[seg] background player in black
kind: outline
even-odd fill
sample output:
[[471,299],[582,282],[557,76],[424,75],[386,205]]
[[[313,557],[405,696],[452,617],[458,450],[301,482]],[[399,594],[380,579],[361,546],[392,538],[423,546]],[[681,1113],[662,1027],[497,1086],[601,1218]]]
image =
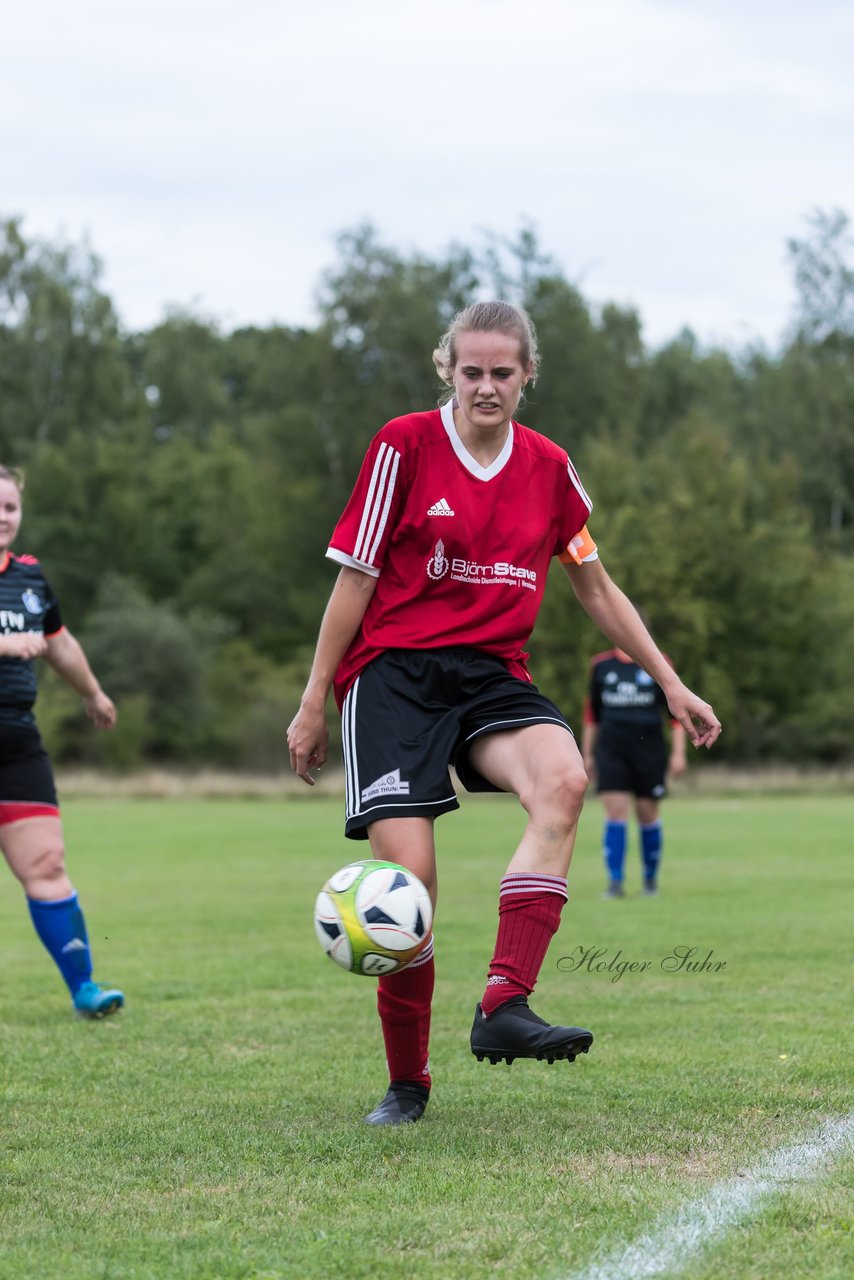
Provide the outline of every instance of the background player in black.
[[32,660],[42,656],[85,701],[88,715],[98,727],[112,728],[116,719],[115,706],[99,685],[78,642],[63,625],[56,600],[34,556],[13,556],[9,549],[20,527],[22,480],[18,473],[0,466],[0,847],[11,869],[25,891],[35,930],[57,965],[69,989],[75,1010],[86,1018],[99,1018],[116,1011],[125,1003],[122,991],[102,987],[92,980],[92,963],[85,923],[77,897],[65,869],[63,834],[51,766],[32,713],[37,688]]
[[[666,793],[666,775],[679,776],[686,768],[685,730],[669,716],[666,698],[658,684],[623,650],[613,649],[596,655],[590,663],[590,683],[584,711],[582,754],[588,776],[596,778],[596,788],[604,807],[603,853],[608,880],[608,896],[624,896],[624,873],[630,803],[634,796],[642,860],[644,894],[657,894],[659,868],[663,844],[659,805]],[[670,761],[663,724],[665,718],[671,719]]]

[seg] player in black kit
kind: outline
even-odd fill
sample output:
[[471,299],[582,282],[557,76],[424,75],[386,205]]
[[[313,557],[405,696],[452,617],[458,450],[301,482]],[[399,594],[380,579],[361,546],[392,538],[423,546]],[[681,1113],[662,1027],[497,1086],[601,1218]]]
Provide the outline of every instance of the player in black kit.
[[85,701],[87,713],[99,728],[112,728],[116,719],[115,707],[99,685],[78,642],[63,625],[56,600],[34,556],[12,554],[9,549],[20,527],[22,480],[17,472],[0,466],[0,847],[11,869],[24,888],[35,930],[57,965],[71,995],[74,1008],[81,1017],[100,1018],[117,1011],[125,1002],[121,990],[102,987],[92,980],[92,961],[83,913],[65,869],[63,833],[50,761],[40,738],[32,710],[37,693],[33,660],[42,656]]
[[622,650],[612,649],[596,655],[591,661],[589,691],[585,704],[581,754],[589,776],[596,775],[596,789],[602,799],[605,812],[603,853],[608,880],[607,894],[611,897],[624,897],[624,873],[630,803],[634,796],[643,866],[643,892],[648,895],[656,895],[663,840],[658,804],[666,794],[666,775],[679,776],[686,768],[685,731],[679,723],[671,720],[671,743],[669,755],[662,721],[668,716],[667,702],[660,686]]

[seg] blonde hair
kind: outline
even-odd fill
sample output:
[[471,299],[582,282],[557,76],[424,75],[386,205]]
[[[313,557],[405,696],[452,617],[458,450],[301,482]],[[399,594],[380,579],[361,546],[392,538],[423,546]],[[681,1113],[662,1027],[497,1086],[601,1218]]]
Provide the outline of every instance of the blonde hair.
[[524,368],[531,366],[531,381],[537,377],[540,358],[535,329],[531,318],[524,309],[503,301],[492,301],[472,304],[457,314],[441,338],[432,358],[441,379],[449,386],[453,386],[453,373],[457,360],[457,339],[460,334],[468,332],[497,332],[519,339],[520,360]]
[[0,479],[4,479],[8,480],[14,484],[20,495],[24,489],[24,476],[22,472],[16,468],[10,468],[0,465]]

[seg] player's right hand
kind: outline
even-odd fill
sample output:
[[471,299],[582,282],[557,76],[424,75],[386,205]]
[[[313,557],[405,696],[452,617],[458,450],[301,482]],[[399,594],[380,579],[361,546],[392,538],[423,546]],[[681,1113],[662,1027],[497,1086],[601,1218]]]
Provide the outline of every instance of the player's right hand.
[[328,750],[328,728],[324,709],[319,711],[302,706],[288,728],[287,735],[291,768],[305,782],[312,787],[316,782],[310,771],[320,769],[327,760]]
[[0,656],[13,657],[28,660],[43,656],[47,650],[47,641],[41,633],[31,632],[15,632],[2,637],[2,649],[0,649]]

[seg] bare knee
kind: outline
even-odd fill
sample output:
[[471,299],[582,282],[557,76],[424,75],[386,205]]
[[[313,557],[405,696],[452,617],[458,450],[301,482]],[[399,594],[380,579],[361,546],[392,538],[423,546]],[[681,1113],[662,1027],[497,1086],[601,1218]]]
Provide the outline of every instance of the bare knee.
[[28,897],[38,900],[51,901],[70,895],[72,891],[65,867],[65,849],[63,841],[57,838],[47,840],[14,869]]
[[562,808],[570,818],[572,822],[576,822],[582,810],[588,785],[588,775],[582,764],[571,762],[562,772],[556,790],[557,796]]
[[658,821],[659,813],[659,808],[658,801],[652,798],[644,797],[639,797],[636,801],[636,813],[638,821],[641,825],[651,825]]
[[436,861],[432,819],[420,818],[397,819],[393,818],[375,821],[368,828],[372,854],[376,858],[401,864],[414,873],[428,889],[435,910],[437,895]]
[[576,823],[581,812],[589,779],[579,757],[578,761],[572,759],[551,762],[538,771],[519,799],[533,820],[540,820],[570,827]]
[[600,794],[606,819],[613,822],[627,822],[630,815],[630,793],[614,792],[604,792]]

